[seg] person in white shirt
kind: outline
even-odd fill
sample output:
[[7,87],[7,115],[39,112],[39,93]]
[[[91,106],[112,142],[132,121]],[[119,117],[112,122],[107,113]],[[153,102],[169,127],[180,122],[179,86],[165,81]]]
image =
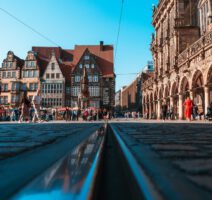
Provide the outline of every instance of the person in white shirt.
[[41,100],[40,93],[40,89],[38,89],[36,93],[33,97],[32,100],[32,104],[34,109],[34,113],[32,121],[35,122],[37,118],[38,122],[39,122],[41,121],[40,116],[40,108]]

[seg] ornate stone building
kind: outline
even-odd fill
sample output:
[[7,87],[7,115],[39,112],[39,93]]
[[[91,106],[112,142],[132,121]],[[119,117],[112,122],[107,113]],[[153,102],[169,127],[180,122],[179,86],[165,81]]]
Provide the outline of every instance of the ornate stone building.
[[184,117],[184,110],[183,103],[186,97],[190,96],[198,107],[199,111],[206,112],[209,102],[212,102],[212,0],[195,0],[191,1],[187,0],[160,0],[158,6],[153,8],[153,25],[155,29],[155,35],[153,35],[151,47],[155,69],[154,76],[145,81],[142,86],[143,94],[142,100],[143,104],[143,110],[150,112],[150,117],[156,114],[158,118],[160,118],[162,101],[166,101],[169,107],[173,107],[176,118],[183,119]]

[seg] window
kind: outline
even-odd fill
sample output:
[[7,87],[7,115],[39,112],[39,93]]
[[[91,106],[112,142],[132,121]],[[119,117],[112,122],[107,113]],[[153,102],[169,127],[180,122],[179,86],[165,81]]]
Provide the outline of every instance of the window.
[[89,64],[85,64],[85,66],[88,70],[89,67]]
[[2,63],[2,69],[4,67],[4,63]]
[[8,104],[8,96],[7,96],[2,97],[4,98],[3,102],[5,103],[3,104]]
[[38,71],[36,70],[34,71],[33,72],[33,77],[38,77]]
[[12,83],[12,90],[14,91],[18,91],[20,88],[20,83]]
[[13,65],[13,63],[12,62],[9,63],[10,67],[11,69]]
[[94,75],[93,78],[93,82],[98,82],[98,75]]
[[89,60],[90,58],[90,56],[89,55],[85,55],[84,58],[84,60]]
[[77,95],[81,92],[81,88],[78,86],[76,86],[72,88],[72,96],[79,96]]
[[3,78],[6,78],[6,72],[3,72]]
[[94,78],[90,75],[88,77],[88,81],[90,82],[94,81],[92,79]]
[[31,78],[33,77],[33,71],[29,70],[31,71],[28,71],[28,77]]
[[75,82],[80,82],[81,77],[78,75],[76,75],[75,78]]
[[27,86],[26,83],[22,83],[21,90],[26,91],[27,90]]
[[46,79],[49,79],[50,78],[50,74],[47,73],[46,75]]
[[7,78],[11,78],[11,72],[8,72],[7,77]]
[[24,78],[28,77],[28,71],[23,71],[23,76]]
[[89,89],[90,96],[95,96],[96,97],[100,96],[100,88],[97,86],[90,86]]
[[51,69],[54,70],[55,70],[55,63],[51,63]]
[[38,88],[38,83],[30,83],[29,88],[30,91],[36,91]]
[[8,68],[8,62],[6,62],[6,68]]
[[52,80],[53,79],[55,78],[55,74],[53,72],[51,75]]
[[56,78],[59,79],[60,77],[60,73],[56,73]]
[[93,64],[91,64],[91,68],[95,68],[95,65]]
[[2,84],[2,91],[6,91],[4,92],[8,91],[8,84]]
[[82,68],[82,64],[80,64],[79,67]]
[[25,65],[27,69],[28,67],[28,63],[30,62],[26,61],[25,60]]
[[70,94],[71,92],[71,88],[70,87],[66,87],[66,94]]
[[35,65],[34,61],[31,62],[31,67],[34,67]]
[[16,72],[12,72],[12,78],[16,78]]

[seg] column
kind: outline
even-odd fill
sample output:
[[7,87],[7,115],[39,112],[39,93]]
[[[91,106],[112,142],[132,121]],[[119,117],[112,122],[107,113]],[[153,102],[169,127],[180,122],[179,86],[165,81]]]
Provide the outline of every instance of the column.
[[194,96],[194,94],[192,90],[190,92],[190,98],[193,102]]
[[179,94],[179,119],[182,120],[183,118],[183,95],[181,94]]
[[152,113],[152,109],[151,102],[149,102],[149,119],[151,119]]
[[205,107],[205,114],[207,114],[207,109],[209,106],[209,89],[206,85],[204,88],[204,93],[205,103],[204,101]]
[[152,105],[153,103],[153,108],[152,112],[155,116],[155,101],[153,101]]
[[158,106],[157,115],[157,119],[160,119],[161,113],[161,102],[162,101],[158,100]]
[[174,99],[171,95],[170,100],[170,107],[173,107],[174,105]]

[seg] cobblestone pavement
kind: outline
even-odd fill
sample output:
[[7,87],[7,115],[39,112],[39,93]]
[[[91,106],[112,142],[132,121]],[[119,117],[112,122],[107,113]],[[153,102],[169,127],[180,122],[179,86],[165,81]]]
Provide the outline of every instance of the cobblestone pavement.
[[[171,181],[175,182],[177,175],[181,176],[184,182],[188,181],[192,185],[203,190],[212,195],[212,124],[185,124],[187,123],[179,124],[170,124],[160,123],[156,124],[138,123],[113,123],[112,127],[116,129],[129,148],[136,157],[138,161],[151,177],[153,179],[159,179],[160,175],[164,177],[165,176]],[[181,181],[178,183],[174,183],[176,187],[183,187],[183,184],[180,186]]]
[[24,152],[29,151],[38,147],[47,145],[74,134],[78,133],[83,130],[97,125],[95,124],[77,124],[71,123],[73,124],[0,124],[0,160],[15,156],[19,154]]
[[61,124],[55,123],[50,124],[0,124],[0,194],[0,200],[6,199],[39,175],[51,166],[65,155],[72,150],[89,136],[103,125],[99,123],[83,123],[85,124],[73,123],[70,124],[66,123]]

